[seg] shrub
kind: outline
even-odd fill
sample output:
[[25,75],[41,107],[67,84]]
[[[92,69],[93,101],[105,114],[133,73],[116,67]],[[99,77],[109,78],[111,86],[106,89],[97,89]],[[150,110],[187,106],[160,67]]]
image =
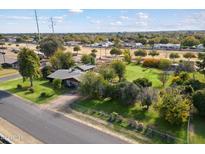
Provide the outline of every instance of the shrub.
[[33,87],[30,87],[28,90],[32,93],[36,92],[35,91]]
[[141,63],[142,59],[141,57],[136,57],[136,65],[142,64]]
[[55,89],[61,89],[62,85],[62,80],[58,79],[54,79],[53,81],[53,85]]
[[137,130],[139,131],[143,131],[144,127],[143,123],[139,123],[136,127]]
[[180,91],[176,89],[167,89],[166,93],[162,98],[162,103],[159,108],[160,108],[159,113],[160,111],[160,117],[162,118],[171,124],[175,124],[180,125],[188,120],[190,110],[191,106],[191,104],[189,100],[185,98],[181,95],[180,96]]
[[22,89],[24,87],[20,84],[17,84],[17,89]]
[[119,79],[120,82],[124,77],[126,69],[126,68],[125,64],[121,61],[120,60],[116,60],[112,62],[111,65],[111,66],[114,70]]
[[160,59],[159,63],[159,67],[158,65],[159,69],[165,70],[168,70],[169,69],[171,65],[171,61],[167,59]]
[[140,87],[151,87],[152,86],[152,82],[150,81],[146,78],[139,78],[133,81],[133,83],[134,83]]
[[46,66],[42,68],[41,71],[43,78],[45,78],[46,79],[49,74],[50,76],[52,68],[51,66]]
[[47,95],[47,93],[45,92],[41,92],[40,97],[46,97]]
[[205,89],[201,90],[199,90],[194,93],[192,98],[193,100],[193,104],[197,109],[199,113],[199,114],[204,116],[205,114]]
[[80,89],[81,94],[94,98],[103,98],[101,97],[105,96],[106,89],[107,85],[107,83],[100,74],[98,74],[94,72],[89,72],[85,73],[82,77],[82,80],[81,81],[79,91]]
[[198,80],[194,79],[190,79],[186,81],[185,80],[184,85],[189,85],[195,90],[199,90],[203,88],[205,88],[202,83]]
[[140,88],[136,85],[134,83],[128,82],[121,82],[114,85],[112,90],[113,90],[110,97],[117,100],[121,103],[125,105],[133,105],[139,97],[140,92]]
[[159,67],[160,60],[158,59],[150,58],[146,58],[143,63],[143,65],[144,67],[157,68]]
[[146,51],[142,49],[138,49],[138,50],[134,52],[135,57],[136,56],[143,57],[147,56],[147,52]]
[[16,47],[19,47],[19,44],[16,44]]
[[81,58],[81,62],[84,64],[89,64],[90,62],[90,60],[91,56],[87,54],[83,54]]

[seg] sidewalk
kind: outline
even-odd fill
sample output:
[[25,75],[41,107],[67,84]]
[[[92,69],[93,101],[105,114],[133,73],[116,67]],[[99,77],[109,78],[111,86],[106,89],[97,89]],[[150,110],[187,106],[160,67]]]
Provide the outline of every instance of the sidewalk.
[[2,118],[0,118],[0,133],[6,138],[10,141],[15,144],[42,144],[42,142],[33,137],[29,134],[23,131],[7,121]]

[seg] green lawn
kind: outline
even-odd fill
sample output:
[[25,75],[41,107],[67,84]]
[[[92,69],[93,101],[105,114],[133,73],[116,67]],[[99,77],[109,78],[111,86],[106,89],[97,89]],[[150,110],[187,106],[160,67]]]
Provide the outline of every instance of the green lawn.
[[159,79],[159,75],[162,71],[157,69],[151,68],[144,68],[138,65],[134,64],[130,64],[126,66],[126,72],[125,77],[128,81],[132,81],[138,78],[146,78],[153,82],[152,83],[154,87],[161,87],[162,85],[161,81]]
[[[51,83],[50,84],[48,80],[36,80],[33,82],[34,86],[34,88],[35,92],[33,93],[29,92],[28,89],[29,85],[30,85],[29,81],[27,81],[23,83],[22,79],[16,79],[18,80],[13,80],[7,81],[3,83],[1,83],[0,88],[0,89],[9,91],[10,92],[24,98],[29,100],[37,104],[41,104],[46,103],[50,100],[53,99],[58,96],[66,92],[66,89],[58,90],[54,90]],[[49,95],[48,96],[41,98],[43,97],[39,97],[41,93],[41,92],[45,92]],[[17,84],[21,84],[23,87],[23,89],[21,90],[17,89]]]
[[144,111],[140,105],[141,104],[137,104],[134,106],[128,107],[120,104],[117,102],[112,100],[108,101],[92,100],[83,100],[79,102],[76,102],[79,104],[79,108],[80,106],[96,110],[106,112],[104,113],[109,113],[116,112],[126,118],[133,118],[141,122],[146,125],[151,125],[155,127],[156,129],[161,131],[170,133],[170,134],[179,138],[186,139],[186,134],[187,136],[186,129],[186,125],[181,127],[173,126],[170,125],[166,122],[160,119],[158,113],[154,107],[152,106],[149,111]]
[[0,77],[3,77],[8,76],[14,74],[16,74],[18,71],[14,69],[0,69]]
[[205,121],[204,117],[199,117],[201,116],[194,115],[193,118],[192,123],[194,132],[191,132],[190,135],[190,143],[195,144],[204,144],[205,142]]

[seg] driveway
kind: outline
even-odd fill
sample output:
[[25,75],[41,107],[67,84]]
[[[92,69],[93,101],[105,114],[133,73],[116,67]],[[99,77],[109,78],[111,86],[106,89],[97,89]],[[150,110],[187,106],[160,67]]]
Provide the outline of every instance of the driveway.
[[8,121],[36,138],[45,143],[56,144],[92,144],[102,144],[106,143],[108,144],[117,143],[115,144],[124,143],[128,143],[116,137],[107,134],[90,127],[82,124],[78,122],[63,116],[55,112],[37,107],[37,106],[19,98],[8,93],[4,91],[0,91],[0,116]]

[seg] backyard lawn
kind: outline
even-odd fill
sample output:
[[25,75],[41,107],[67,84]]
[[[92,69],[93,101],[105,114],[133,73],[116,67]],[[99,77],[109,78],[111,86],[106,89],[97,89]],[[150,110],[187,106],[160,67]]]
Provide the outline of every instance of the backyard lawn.
[[187,126],[185,125],[180,127],[174,126],[169,125],[169,124],[161,119],[160,120],[159,114],[156,109],[152,106],[148,111],[143,110],[140,104],[136,103],[136,105],[128,107],[118,103],[118,102],[111,100],[107,101],[97,100],[91,100],[87,99],[89,100],[84,100],[77,102],[77,107],[80,108],[80,107],[84,108],[84,107],[92,109],[99,111],[102,111],[106,113],[110,113],[115,112],[121,115],[126,118],[129,118],[137,120],[145,125],[151,125],[157,129],[163,132],[166,132],[174,136],[185,140],[187,135],[186,130]]
[[[50,100],[53,99],[58,96],[66,92],[66,89],[58,90],[54,90],[51,83],[50,84],[48,80],[36,80],[33,82],[34,86],[35,87],[33,87],[35,91],[36,92],[32,93],[28,90],[30,83],[29,81],[23,82],[22,79],[18,79],[16,80],[12,80],[1,83],[0,88],[0,89],[8,91],[19,96],[29,100],[37,104],[41,104],[46,103]],[[40,95],[42,92],[46,92],[47,94],[48,95],[44,97],[40,97]],[[17,84],[20,84],[24,87],[21,89],[17,89]]]
[[14,74],[16,74],[18,71],[14,69],[0,69],[0,77],[3,77],[8,76]]

